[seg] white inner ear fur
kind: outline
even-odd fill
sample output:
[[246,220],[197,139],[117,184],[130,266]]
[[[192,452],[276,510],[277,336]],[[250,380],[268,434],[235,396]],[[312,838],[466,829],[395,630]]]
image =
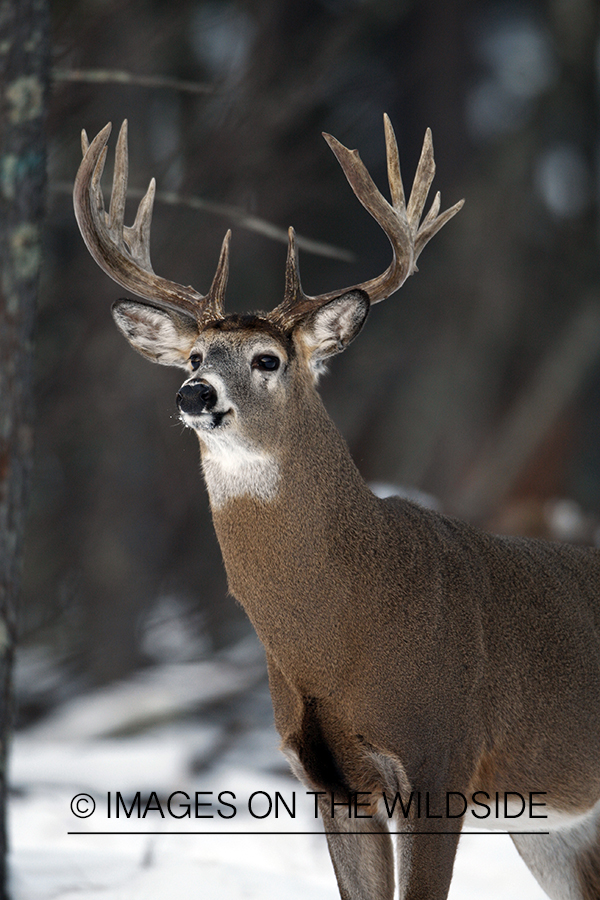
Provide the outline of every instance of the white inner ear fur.
[[316,373],[322,370],[323,360],[342,351],[360,331],[368,313],[369,303],[366,293],[359,291],[353,291],[331,301],[313,314],[305,325],[301,326],[300,332],[304,343],[311,357],[311,364]]
[[190,317],[160,310],[146,304],[135,301],[124,300],[114,304],[112,311],[113,317],[119,329],[133,347],[144,356],[157,363],[185,368],[190,351],[198,335],[197,325]]

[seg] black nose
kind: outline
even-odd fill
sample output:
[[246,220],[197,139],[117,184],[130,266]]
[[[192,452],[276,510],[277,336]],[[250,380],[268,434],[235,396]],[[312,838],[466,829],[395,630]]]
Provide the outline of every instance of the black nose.
[[215,405],[217,401],[217,393],[213,386],[205,382],[199,381],[189,383],[182,386],[176,396],[176,401],[178,406],[181,411],[192,415],[211,410]]

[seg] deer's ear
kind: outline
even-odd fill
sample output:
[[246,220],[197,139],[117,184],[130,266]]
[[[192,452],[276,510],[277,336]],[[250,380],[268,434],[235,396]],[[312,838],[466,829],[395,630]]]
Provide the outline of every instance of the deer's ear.
[[119,329],[133,347],[151,361],[165,365],[185,367],[192,347],[199,334],[198,325],[192,317],[180,312],[160,310],[143,302],[124,299],[115,302],[112,307],[112,315]]
[[367,293],[361,290],[354,290],[346,293],[330,301],[303,320],[298,327],[298,332],[310,356],[312,365],[318,370],[324,360],[344,350],[360,331],[368,314],[370,305]]

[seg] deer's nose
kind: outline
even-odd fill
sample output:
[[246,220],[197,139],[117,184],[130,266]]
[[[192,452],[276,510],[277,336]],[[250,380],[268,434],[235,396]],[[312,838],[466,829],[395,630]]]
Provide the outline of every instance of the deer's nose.
[[207,382],[199,381],[186,384],[182,386],[176,396],[176,401],[179,409],[183,412],[190,414],[195,414],[212,410],[217,401],[217,393],[214,387]]

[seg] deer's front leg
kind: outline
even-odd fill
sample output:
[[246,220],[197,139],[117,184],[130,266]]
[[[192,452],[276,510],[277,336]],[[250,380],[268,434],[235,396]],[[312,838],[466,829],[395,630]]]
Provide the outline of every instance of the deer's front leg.
[[[410,833],[407,828],[405,819],[398,826],[396,830],[403,833],[396,835],[396,850],[399,887],[399,900],[446,900],[449,891],[455,857],[460,834]],[[420,829],[420,825],[415,825],[414,830]]]
[[331,794],[319,799],[319,806],[326,833],[328,845],[342,900],[391,900],[394,896],[394,870],[392,841],[385,820],[375,817],[367,819],[349,818],[344,808],[336,808],[334,818],[331,814]]

